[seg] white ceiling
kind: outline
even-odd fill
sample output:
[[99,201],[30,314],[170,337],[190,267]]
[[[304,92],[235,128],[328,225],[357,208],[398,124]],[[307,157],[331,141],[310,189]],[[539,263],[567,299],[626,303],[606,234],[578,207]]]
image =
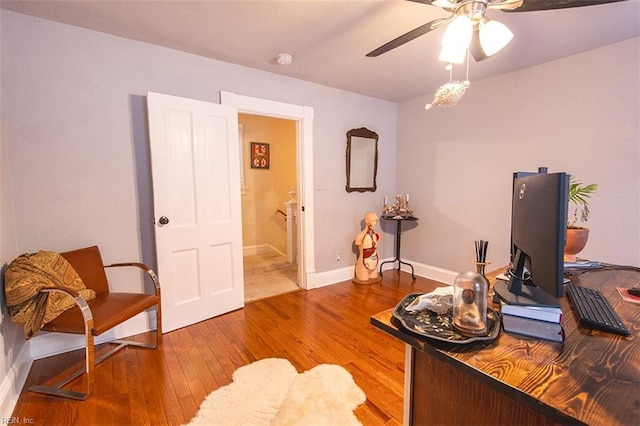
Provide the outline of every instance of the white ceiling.
[[[378,98],[397,102],[432,93],[442,84],[449,80],[449,75],[437,58],[444,28],[438,29],[376,58],[366,58],[365,54],[400,35],[433,19],[447,16],[446,12],[434,6],[400,0],[257,0],[158,1],[154,0],[122,1],[118,0],[84,1],[0,0],[1,8],[136,40],[164,46],[203,56],[293,77]],[[488,11],[488,16],[505,24],[515,33],[513,41],[493,58],[470,64],[470,81],[477,80],[546,62],[620,41],[640,36],[640,0],[630,0],[617,3],[578,8],[533,12],[507,13],[497,10]],[[283,52],[291,53],[295,59],[291,65],[283,66],[276,63],[275,56]],[[454,79],[464,79],[465,67],[454,69]]]

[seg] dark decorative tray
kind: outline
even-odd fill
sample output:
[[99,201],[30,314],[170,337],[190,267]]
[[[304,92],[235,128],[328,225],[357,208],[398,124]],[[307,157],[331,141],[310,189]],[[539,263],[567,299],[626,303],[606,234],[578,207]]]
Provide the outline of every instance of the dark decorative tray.
[[487,311],[488,334],[484,336],[467,337],[460,334],[454,329],[452,321],[452,308],[446,313],[441,315],[426,309],[415,312],[409,312],[404,309],[416,298],[424,293],[413,293],[408,295],[394,307],[392,314],[407,330],[422,336],[440,341],[458,344],[466,344],[474,342],[494,340],[499,335],[501,321],[498,313],[489,307]]

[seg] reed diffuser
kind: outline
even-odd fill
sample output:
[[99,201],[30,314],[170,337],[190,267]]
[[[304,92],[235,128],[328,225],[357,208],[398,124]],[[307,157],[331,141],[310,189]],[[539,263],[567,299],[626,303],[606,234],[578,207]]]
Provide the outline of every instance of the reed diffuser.
[[476,240],[475,243],[476,260],[473,263],[476,265],[477,273],[481,275],[486,280],[488,289],[488,296],[492,299],[494,294],[493,287],[490,283],[485,274],[485,267],[491,263],[486,261],[487,250],[489,242],[485,240]]

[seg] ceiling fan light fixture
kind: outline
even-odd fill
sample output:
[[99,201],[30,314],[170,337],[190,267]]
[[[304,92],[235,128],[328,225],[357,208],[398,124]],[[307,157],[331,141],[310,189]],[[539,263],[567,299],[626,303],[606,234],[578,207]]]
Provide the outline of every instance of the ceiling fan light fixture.
[[465,15],[459,15],[451,22],[445,31],[442,41],[442,49],[439,55],[439,60],[446,62],[460,64],[464,62],[466,57],[466,52],[470,44],[473,33],[473,23],[469,17]]
[[486,56],[491,56],[503,49],[513,38],[513,34],[506,25],[496,21],[487,19],[483,19],[479,24],[479,38],[480,44]]

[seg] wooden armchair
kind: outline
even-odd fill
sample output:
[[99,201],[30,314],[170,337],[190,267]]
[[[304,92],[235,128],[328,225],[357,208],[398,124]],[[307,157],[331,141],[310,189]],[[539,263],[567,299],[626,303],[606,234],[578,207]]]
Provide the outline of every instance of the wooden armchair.
[[[94,383],[94,369],[100,362],[126,346],[130,345],[154,349],[162,341],[161,319],[160,287],[156,274],[148,267],[141,263],[118,263],[104,266],[98,246],[93,246],[61,254],[75,269],[87,288],[93,289],[97,297],[87,302],[73,290],[57,287],[50,287],[40,290],[50,292],[63,292],[73,297],[77,307],[70,308],[54,319],[43,326],[42,330],[65,333],[84,334],[86,338],[86,347],[85,366],[62,381],[51,386],[35,385],[28,389],[34,392],[80,400],[87,400]],[[117,346],[95,360],[94,338],[140,313],[155,306],[156,308],[156,336],[154,345],[134,341],[120,340],[109,341]],[[123,293],[115,293],[109,291],[105,268],[120,267],[125,266],[137,267],[145,271],[155,284],[155,294]],[[87,376],[87,386],[86,393],[63,389],[64,386],[86,372]]]

